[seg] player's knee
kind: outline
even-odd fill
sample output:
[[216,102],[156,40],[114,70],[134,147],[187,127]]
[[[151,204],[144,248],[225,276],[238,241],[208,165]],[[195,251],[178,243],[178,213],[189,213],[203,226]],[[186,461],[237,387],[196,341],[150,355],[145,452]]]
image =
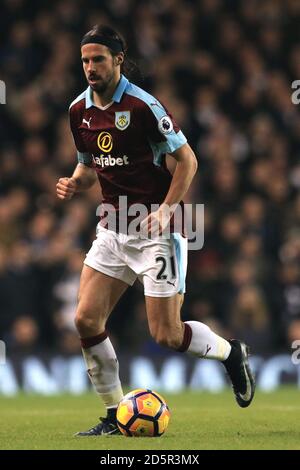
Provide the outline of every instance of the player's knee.
[[78,309],[76,313],[74,322],[77,329],[81,336],[93,335],[96,330],[96,333],[99,329],[99,319],[94,315],[92,311],[88,309]]

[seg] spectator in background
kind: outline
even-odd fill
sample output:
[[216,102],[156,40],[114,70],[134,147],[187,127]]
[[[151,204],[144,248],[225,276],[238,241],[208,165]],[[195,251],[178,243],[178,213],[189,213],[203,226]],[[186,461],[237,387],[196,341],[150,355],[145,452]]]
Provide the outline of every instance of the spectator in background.
[[245,338],[250,346],[251,350],[255,351],[255,354],[268,354],[272,345],[272,331],[269,311],[263,294],[256,285],[246,285],[239,290],[236,296],[232,300],[229,325],[230,324],[233,335]]
[[82,266],[85,255],[81,250],[73,250],[68,257],[65,271],[62,277],[54,286],[54,294],[60,305],[55,316],[55,322],[58,329],[63,330],[75,331],[74,318],[74,312],[77,307],[77,300],[78,288]]
[[39,344],[39,330],[37,322],[30,316],[22,315],[17,318],[12,325],[11,332],[7,339],[7,347],[9,348],[10,354],[23,356],[24,355],[30,355],[38,352],[41,348],[41,344]]

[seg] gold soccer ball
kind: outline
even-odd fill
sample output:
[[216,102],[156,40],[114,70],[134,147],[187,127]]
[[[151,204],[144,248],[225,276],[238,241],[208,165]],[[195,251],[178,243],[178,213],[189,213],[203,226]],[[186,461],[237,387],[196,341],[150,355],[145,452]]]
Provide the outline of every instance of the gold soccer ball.
[[126,394],[118,405],[117,414],[117,423],[120,430],[125,436],[146,437],[152,437],[161,436],[167,429],[170,417],[170,411],[163,397],[157,393],[157,392],[145,389],[137,389]]

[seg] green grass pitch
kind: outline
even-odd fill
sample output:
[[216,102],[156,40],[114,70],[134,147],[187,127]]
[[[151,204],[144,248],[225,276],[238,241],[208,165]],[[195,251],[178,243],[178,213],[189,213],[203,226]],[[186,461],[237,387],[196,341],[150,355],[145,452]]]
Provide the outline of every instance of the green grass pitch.
[[1,426],[0,431],[0,449],[54,449],[137,450],[184,450],[219,449],[300,449],[300,391],[295,388],[283,388],[273,393],[267,394],[257,392],[252,405],[247,409],[241,409],[236,405],[232,394],[229,390],[220,394],[211,394],[200,392],[187,392],[174,395],[164,393],[171,411],[170,425],[165,435],[159,438],[131,438],[120,436],[112,436],[76,438],[72,435],[79,430],[84,430],[97,423],[98,416],[103,415],[103,409],[98,398],[93,393],[80,396],[61,395],[52,397],[30,396],[21,395],[16,398],[1,398],[0,405]]

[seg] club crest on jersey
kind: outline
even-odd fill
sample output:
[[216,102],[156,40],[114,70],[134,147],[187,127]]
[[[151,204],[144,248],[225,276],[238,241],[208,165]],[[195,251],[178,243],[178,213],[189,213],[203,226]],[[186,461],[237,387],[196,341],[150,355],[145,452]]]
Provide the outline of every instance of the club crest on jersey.
[[115,112],[115,124],[118,129],[122,131],[126,129],[129,126],[130,122],[130,111],[121,111],[119,112]]

